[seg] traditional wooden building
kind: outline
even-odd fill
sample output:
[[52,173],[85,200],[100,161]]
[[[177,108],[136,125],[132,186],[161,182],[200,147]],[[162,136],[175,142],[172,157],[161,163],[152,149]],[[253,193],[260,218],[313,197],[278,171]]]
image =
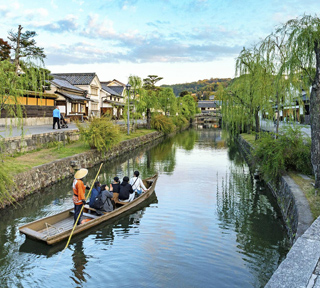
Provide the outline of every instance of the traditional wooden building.
[[98,77],[96,73],[54,73],[53,76],[61,78],[67,80],[71,84],[81,89],[86,91],[86,98],[91,101],[86,101],[85,110],[84,114],[90,117],[95,116],[100,116],[101,90],[101,84]]
[[86,97],[86,91],[73,85],[68,81],[61,77],[57,76],[52,76],[55,78],[49,82],[51,82],[51,88],[50,92],[57,95],[56,104],[59,108],[61,113],[66,117],[72,120],[78,119],[79,120],[83,120],[83,117],[89,116],[86,113],[86,104],[91,100]]
[[109,82],[101,82],[102,89],[101,106],[101,113],[102,115],[106,114],[110,115],[113,119],[118,119],[122,118],[123,112],[123,107],[125,106],[124,101],[124,97],[122,94],[124,90],[125,89],[121,86],[114,86],[110,85],[111,81],[107,81]]

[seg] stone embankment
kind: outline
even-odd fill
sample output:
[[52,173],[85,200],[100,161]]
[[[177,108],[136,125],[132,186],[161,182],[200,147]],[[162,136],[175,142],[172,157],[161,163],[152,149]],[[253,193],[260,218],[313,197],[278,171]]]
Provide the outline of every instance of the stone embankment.
[[[285,221],[288,234],[294,243],[292,247],[287,255],[285,260],[281,263],[265,287],[270,288],[291,288],[295,287],[304,288],[320,288],[320,216],[312,223],[313,219],[308,202],[300,188],[295,183],[289,176],[283,176],[278,183],[267,183],[276,199],[281,211],[283,218]],[[246,160],[250,165],[251,159],[251,153],[252,149],[251,145],[239,136],[239,143]]]
[[[101,155],[101,153],[96,150],[92,150],[79,154],[58,160],[53,162],[38,166],[17,175],[14,180],[16,187],[12,193],[13,198],[17,201],[36,191],[53,184],[66,177],[70,177],[74,175],[76,169],[83,167],[90,168],[100,163],[131,151],[148,143],[150,143],[156,140],[164,137],[164,134],[160,132],[152,132],[152,133],[136,138],[120,142],[120,143],[108,151],[105,155]],[[8,202],[3,204],[0,208],[3,208],[11,204]],[[44,135],[40,136],[46,138],[46,135]]]

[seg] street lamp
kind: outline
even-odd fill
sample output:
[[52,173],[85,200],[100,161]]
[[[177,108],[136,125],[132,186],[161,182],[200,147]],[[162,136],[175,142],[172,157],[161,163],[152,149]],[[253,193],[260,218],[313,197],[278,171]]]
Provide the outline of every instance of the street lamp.
[[130,124],[129,122],[130,118],[129,113],[130,99],[129,101],[130,95],[130,90],[131,86],[128,82],[126,86],[126,87],[128,98],[128,104],[127,119],[127,133],[129,136],[130,132]]

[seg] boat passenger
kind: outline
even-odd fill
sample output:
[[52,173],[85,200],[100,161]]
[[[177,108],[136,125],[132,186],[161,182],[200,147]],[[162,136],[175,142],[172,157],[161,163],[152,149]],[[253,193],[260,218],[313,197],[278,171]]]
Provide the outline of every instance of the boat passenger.
[[98,195],[100,191],[101,187],[101,185],[99,181],[96,181],[94,184],[94,188],[92,189],[90,198],[89,205],[92,209],[93,208],[93,204],[95,199]]
[[107,185],[102,185],[101,188],[102,198],[103,204],[104,202],[103,209],[101,209],[105,212],[109,212],[113,211],[113,205],[111,199],[112,197],[113,199],[113,192],[111,191],[109,191],[109,189]]
[[134,191],[135,192],[139,195],[143,192],[149,191],[148,190],[145,186],[143,182],[139,176],[139,171],[134,171],[134,175],[132,179],[131,177],[130,184],[131,184]]
[[127,176],[126,175],[123,179],[122,183],[120,185],[119,200],[122,202],[131,202],[134,198],[135,194],[133,190],[131,185],[127,182],[129,182],[129,177]]
[[86,188],[83,182],[84,177],[88,174],[88,170],[83,168],[76,172],[74,176],[73,187],[73,192],[74,212],[74,224],[78,220],[77,224],[78,226],[81,222],[82,212],[80,217],[79,218],[78,217],[83,205],[86,204],[85,196],[85,192]]
[[119,193],[120,189],[120,182],[118,177],[117,176],[112,180],[114,180],[113,183],[110,184],[110,191],[114,192],[115,193]]

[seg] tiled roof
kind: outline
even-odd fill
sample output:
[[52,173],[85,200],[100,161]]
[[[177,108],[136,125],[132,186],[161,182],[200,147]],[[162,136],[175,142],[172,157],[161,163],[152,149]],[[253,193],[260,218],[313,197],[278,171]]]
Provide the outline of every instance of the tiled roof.
[[90,99],[88,99],[83,96],[70,94],[71,93],[59,92],[55,92],[58,94],[62,95],[64,97],[69,99],[73,101],[87,101]]
[[214,102],[216,101],[198,101],[198,108],[216,108],[218,105]]
[[108,103],[110,103],[116,106],[120,106],[124,107],[126,105],[123,103],[121,103],[109,100],[105,99],[104,98],[103,102]]
[[117,94],[122,95],[124,88],[123,86],[107,86],[116,92]]
[[84,90],[77,87],[73,85],[68,81],[63,78],[53,75],[54,79],[49,82],[51,82],[62,88],[73,89],[71,90],[81,91],[83,92]]
[[71,84],[76,85],[90,85],[90,84],[96,75],[96,73],[54,73],[53,76],[57,76],[62,78],[70,82]]
[[117,96],[121,96],[111,88],[113,86],[110,86],[110,87],[106,85],[101,83],[102,89],[103,89],[112,95]]

